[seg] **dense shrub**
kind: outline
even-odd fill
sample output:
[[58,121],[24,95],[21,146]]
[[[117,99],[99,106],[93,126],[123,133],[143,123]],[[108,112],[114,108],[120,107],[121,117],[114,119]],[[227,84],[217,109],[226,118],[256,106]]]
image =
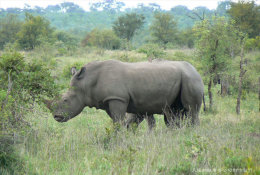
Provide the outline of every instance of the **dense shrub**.
[[0,23],[0,49],[3,49],[6,44],[9,43],[14,43],[17,38],[17,35],[16,35],[19,31],[21,27],[21,22],[16,15],[12,14],[8,14],[3,18],[1,18]]
[[25,21],[22,26],[20,31],[19,31],[17,35],[18,37],[17,41],[20,46],[22,49],[31,50],[35,48],[37,46],[44,42],[53,42],[54,39],[53,34],[53,30],[50,26],[50,22],[46,19],[44,17],[38,16],[34,16],[28,13],[26,13],[25,17],[26,15]]
[[66,32],[62,31],[56,31],[54,34],[55,37],[57,41],[56,41],[54,46],[59,49],[58,50],[59,55],[65,55],[75,51],[78,45],[78,39],[75,37]]
[[62,74],[64,78],[69,79],[70,79],[72,75],[71,72],[71,68],[74,67],[78,70],[80,70],[83,65],[84,67],[84,63],[82,62],[74,62],[74,63],[66,65],[63,70],[63,73]]
[[112,30],[107,30],[109,29],[104,30],[94,29],[88,34],[86,36],[84,40],[82,40],[82,45],[85,46],[92,46],[101,48],[106,49],[114,50],[115,49],[119,49],[120,47],[120,40],[115,34]]
[[163,56],[164,54],[165,56],[165,53],[158,45],[154,44],[147,44],[145,45],[144,45],[138,49],[139,54],[140,53],[143,53],[147,55],[148,58],[159,58]]
[[260,50],[260,36],[256,36],[256,38],[251,38],[246,41],[246,49],[251,50],[256,50],[256,49]]
[[23,161],[18,155],[15,151],[13,144],[14,144],[12,138],[1,135],[0,136],[0,174],[14,174],[18,172],[20,173],[18,174],[24,174],[23,169],[23,165],[24,165]]
[[45,96],[54,96],[57,92],[58,89],[55,85],[54,80],[51,76],[49,70],[44,63],[40,62],[32,61],[29,63],[26,62],[24,56],[17,52],[6,52],[0,56],[0,125],[0,174],[5,173],[13,174],[14,169],[21,168],[21,160],[17,156],[13,150],[13,143],[15,143],[19,135],[23,135],[26,131],[30,124],[24,116],[30,110],[32,105],[37,101],[41,100]]

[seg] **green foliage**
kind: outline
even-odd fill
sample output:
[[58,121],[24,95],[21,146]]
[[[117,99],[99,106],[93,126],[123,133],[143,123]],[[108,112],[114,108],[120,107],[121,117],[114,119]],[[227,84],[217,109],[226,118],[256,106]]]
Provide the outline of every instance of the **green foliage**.
[[256,49],[260,50],[260,36],[256,36],[256,38],[252,38],[248,39],[247,40],[245,44],[245,48],[248,50],[256,50]]
[[174,19],[172,15],[169,13],[156,13],[154,16],[154,20],[150,28],[151,32],[151,35],[154,37],[155,41],[161,44],[165,47],[166,44],[175,40],[177,35],[177,24]]
[[63,69],[63,71],[62,76],[67,79],[70,79],[72,77],[71,68],[74,67],[77,69],[75,70],[80,70],[81,68],[82,67],[83,67],[85,63],[83,62],[75,62],[71,64],[67,64]]
[[238,156],[230,156],[232,157],[227,157],[224,161],[225,166],[230,169],[245,169],[246,167],[246,161],[244,157]]
[[12,14],[8,14],[3,18],[1,18],[0,23],[0,49],[3,49],[6,44],[9,43],[14,43],[17,38],[17,36],[16,36],[20,29],[22,24],[21,23],[19,19],[18,21],[17,15]]
[[[227,96],[223,98],[216,94],[221,87],[215,85],[214,89],[216,113],[205,113],[201,110],[200,117],[201,123],[199,127],[186,127],[172,130],[166,128],[162,115],[156,115],[156,127],[153,132],[147,133],[147,124],[145,120],[133,133],[122,129],[116,132],[109,126],[113,123],[105,111],[87,108],[78,116],[66,123],[60,123],[56,122],[46,108],[38,103],[26,105],[24,101],[17,101],[17,94],[22,93],[26,96],[31,96],[24,90],[17,90],[15,94],[9,95],[10,107],[4,107],[10,112],[5,119],[9,119],[12,112],[16,112],[16,118],[20,117],[30,123],[30,132],[25,132],[20,144],[14,147],[24,161],[16,161],[23,166],[23,171],[12,168],[15,174],[39,174],[43,172],[47,174],[57,174],[57,170],[61,174],[127,174],[165,174],[215,174],[211,172],[199,172],[209,169],[233,169],[230,167],[239,167],[239,160],[245,162],[249,173],[259,172],[259,141],[260,121],[258,115],[258,95],[253,90],[246,94],[247,98],[241,102],[241,116],[236,116],[234,112],[235,100],[234,96]],[[94,48],[81,48],[84,53],[75,52],[72,56],[54,57],[45,60],[47,65],[54,60],[58,63],[51,69],[53,75],[57,76],[57,81],[53,82],[58,85],[63,84],[69,85],[69,80],[71,76],[70,69],[73,65],[78,69],[84,64],[96,60],[121,59],[121,55],[127,55],[127,62],[137,62],[147,60],[146,55],[135,50],[129,51],[106,51],[102,54],[97,53]],[[175,50],[164,50],[163,58],[169,60],[185,60],[189,62],[201,71],[203,62],[194,59],[194,49]],[[246,53],[245,58],[250,58],[246,75],[250,75],[249,82],[254,83],[258,76],[259,68],[259,52]],[[39,60],[38,52],[49,52],[46,48],[39,47],[37,51],[27,52],[24,58],[25,67],[34,60]],[[6,85],[0,92],[0,99],[5,100],[7,92]],[[232,72],[236,75],[239,71],[238,63],[230,65],[237,68]],[[223,152],[223,147],[227,147],[233,154]],[[253,84],[252,89],[257,90],[258,84]],[[4,154],[9,155],[20,160],[15,154]],[[0,81],[6,83],[6,79],[1,77]],[[23,113],[17,113],[17,112],[26,109]],[[15,103],[19,105],[16,107],[11,105]],[[159,47],[148,45],[146,49],[150,47]],[[219,174],[226,174],[222,170]],[[1,112],[1,120],[3,115]]]
[[137,31],[139,29],[143,26],[145,17],[142,15],[134,13],[128,13],[119,17],[118,18],[113,24],[113,29],[116,35],[121,38],[123,39],[127,39],[127,41],[130,41],[133,37]]
[[177,38],[177,45],[182,46],[182,47],[185,46],[189,48],[193,48],[194,47],[195,39],[192,29],[185,29],[187,30],[183,30],[179,32],[178,31],[178,36],[176,36]]
[[19,173],[20,174],[24,174],[23,168],[24,164],[23,159],[19,157],[19,156],[15,150],[12,138],[5,136],[1,135],[1,131],[0,133],[0,174],[15,174]]
[[31,105],[40,100],[45,96],[54,96],[58,90],[53,78],[51,76],[48,68],[43,63],[38,60],[33,60],[29,63],[26,62],[24,56],[17,52],[5,52],[0,57],[0,75],[1,79],[0,90],[0,156],[0,173],[14,174],[13,170],[14,171],[19,174],[23,172],[23,160],[15,153],[13,145],[17,141],[17,137],[10,137],[16,135],[18,136],[23,135],[30,125],[26,119],[25,115],[31,107]]
[[39,61],[40,60],[34,60],[28,64],[27,65],[26,69],[22,72],[20,81],[22,82],[20,83],[27,93],[30,94],[33,99],[40,99],[40,97],[45,96],[53,97],[53,96],[57,95],[58,90],[53,78],[52,78],[48,67],[44,63]]
[[252,1],[249,1],[240,0],[240,1],[231,3],[231,7],[228,11],[228,12],[233,19],[235,20],[235,23],[238,27],[239,25],[240,30],[246,33],[248,33],[249,37],[255,37],[259,35],[260,23],[260,6],[254,3],[256,2]]
[[207,75],[208,80],[209,105],[210,110],[212,110],[213,100],[211,91],[212,83],[214,79],[221,79],[225,77],[230,69],[231,65],[232,53],[235,53],[239,46],[240,40],[244,37],[243,34],[236,29],[232,21],[228,21],[223,17],[212,17],[211,21],[207,19],[197,23],[193,30],[197,38],[196,43],[197,58],[201,62],[204,74]]
[[38,60],[33,60],[32,62],[28,63],[25,62],[24,58],[20,53],[16,52],[8,52],[3,54],[0,58],[0,67],[2,71],[1,76],[5,81],[2,86],[3,87],[7,87],[8,85],[8,76],[11,82],[12,81],[12,85],[14,90],[19,90],[28,92],[33,98],[43,95],[51,96],[55,95],[57,86],[55,86],[54,79],[52,78],[48,69],[44,63]]
[[89,46],[93,46],[105,49],[111,49],[109,50],[119,49],[120,45],[120,40],[115,34],[112,30],[104,30],[94,29],[88,34],[87,35],[83,41],[82,40],[82,45],[84,46],[88,45]]
[[197,39],[196,44],[196,48],[198,52],[198,56],[203,63],[205,72],[212,75],[214,74],[221,73],[227,69],[228,63],[230,60],[230,53],[228,52],[228,48],[236,44],[233,43],[236,39],[232,33],[236,33],[235,29],[232,24],[226,21],[225,18],[213,17],[212,20],[206,20],[202,21],[195,26],[193,30]]
[[154,44],[147,44],[145,45],[144,45],[138,49],[139,54],[140,53],[143,53],[147,55],[148,58],[159,58],[163,56],[164,54],[165,56],[165,53],[158,45]]
[[39,16],[34,16],[28,13],[26,13],[26,17],[25,22],[22,26],[22,27],[18,34],[18,39],[17,41],[21,48],[24,49],[29,50],[33,49],[37,46],[44,42],[53,42],[53,30],[50,26],[50,22],[43,17]]
[[57,93],[58,89],[54,82],[54,80],[50,75],[48,68],[45,68],[44,64],[39,62],[34,61],[29,64],[25,61],[23,56],[17,52],[8,52],[1,55],[0,60],[0,69],[1,83],[0,87],[1,91],[0,112],[1,113],[0,124],[1,124],[0,129],[6,133],[12,132],[14,128],[15,129],[22,127],[26,123],[22,117],[26,107],[28,103],[33,103],[38,100],[39,100],[44,96],[53,96]]
[[6,52],[8,53],[3,53],[0,58],[0,67],[3,73],[4,72],[6,74],[10,73],[10,76],[14,77],[18,76],[20,72],[24,69],[25,65],[25,61],[23,56],[20,53],[16,52],[12,53]]
[[79,42],[77,38],[73,36],[66,32],[62,31],[55,31],[54,34],[54,36],[56,39],[57,40],[54,45],[57,49],[58,48],[59,55],[65,55],[71,52],[74,52],[77,48],[79,44],[78,44]]

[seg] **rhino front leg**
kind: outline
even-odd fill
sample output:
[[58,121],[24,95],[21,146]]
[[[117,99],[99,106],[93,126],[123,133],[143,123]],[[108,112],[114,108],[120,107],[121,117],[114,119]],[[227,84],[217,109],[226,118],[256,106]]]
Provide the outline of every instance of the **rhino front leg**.
[[108,110],[107,112],[112,119],[114,124],[119,123],[117,124],[124,125],[124,119],[127,107],[127,104],[126,103],[119,100],[110,100],[108,103]]

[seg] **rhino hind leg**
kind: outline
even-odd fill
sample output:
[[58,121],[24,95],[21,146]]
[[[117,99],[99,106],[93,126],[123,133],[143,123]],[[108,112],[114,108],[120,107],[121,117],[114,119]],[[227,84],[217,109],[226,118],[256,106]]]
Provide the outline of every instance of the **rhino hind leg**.
[[141,122],[142,122],[145,118],[148,124],[148,127],[150,131],[156,126],[156,121],[153,115],[145,115],[129,114],[128,112],[127,116],[126,125],[128,129],[129,129],[131,125],[135,124],[137,128]]
[[183,120],[187,113],[186,113],[187,111],[182,103],[181,97],[181,93],[180,91],[175,100],[171,106],[168,106],[163,110],[164,114],[164,121],[167,127],[172,128],[176,127],[180,128]]
[[131,129],[130,128],[133,124],[137,126],[135,127],[138,127],[140,123],[144,120],[144,117],[142,115],[138,115],[130,113],[127,113],[126,116],[126,125],[127,129]]
[[164,114],[164,121],[166,126],[170,128],[176,127],[180,128],[181,127],[181,123],[186,115],[186,110],[183,108],[171,108],[173,109],[169,109],[167,113],[166,111]]
[[191,125],[198,125],[200,124],[199,117],[199,113],[202,102],[202,98],[203,94],[201,94],[199,90],[196,93],[196,89],[192,91],[193,93],[194,94],[185,93],[181,93],[183,94],[181,98],[182,103],[184,107],[187,112],[187,116],[191,118]]

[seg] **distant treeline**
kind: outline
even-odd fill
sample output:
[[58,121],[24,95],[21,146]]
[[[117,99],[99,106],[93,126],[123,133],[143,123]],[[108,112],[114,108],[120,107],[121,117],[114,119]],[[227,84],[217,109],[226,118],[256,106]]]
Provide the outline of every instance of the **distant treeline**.
[[[36,46],[45,42],[62,46],[61,53],[80,43],[84,46],[93,46],[108,49],[128,48],[133,46],[135,48],[139,47],[147,43],[158,43],[165,48],[187,47],[192,48],[195,42],[192,29],[196,23],[206,20],[210,20],[214,17],[225,17],[226,20],[232,19],[241,30],[249,35],[249,38],[255,39],[250,42],[253,47],[258,47],[260,23],[260,17],[259,12],[260,6],[256,5],[254,1],[240,1],[236,4],[229,1],[224,1],[220,2],[214,11],[202,6],[190,10],[185,6],[176,6],[169,10],[164,10],[158,4],[152,3],[148,5],[140,4],[135,8],[126,8],[125,4],[114,0],[91,3],[89,12],[83,9],[83,8],[71,2],[66,2],[56,5],[50,5],[46,8],[38,7],[31,7],[27,4],[23,9],[17,8],[0,9],[0,50],[9,43],[14,43],[22,49],[32,49]],[[127,30],[122,29],[125,24],[129,25]],[[138,23],[139,20],[140,26],[131,27]]]
[[134,38],[135,42],[140,43],[145,42],[139,38],[146,38],[146,35],[149,35],[149,26],[151,23],[155,12],[168,12],[173,15],[177,23],[178,29],[187,29],[192,27],[195,23],[197,21],[201,20],[201,18],[209,18],[214,15],[223,16],[227,16],[226,10],[230,7],[230,2],[226,1],[220,2],[216,10],[211,10],[205,7],[201,6],[190,10],[185,6],[180,5],[172,8],[172,9],[167,11],[161,8],[159,4],[151,3],[148,5],[140,4],[135,8],[126,8],[124,3],[113,0],[107,1],[95,3],[92,4],[89,11],[86,11],[81,7],[71,2],[66,2],[56,5],[50,5],[45,8],[39,7],[31,7],[27,5],[22,9],[18,8],[14,8],[0,9],[0,19],[7,15],[9,13],[17,14],[20,19],[25,19],[25,14],[30,13],[34,15],[39,15],[49,20],[51,24],[51,26],[61,30],[69,31],[71,33],[82,37],[88,32],[96,28],[102,29],[106,28],[107,29],[111,28],[114,21],[120,16],[126,13],[133,13],[142,14],[145,18],[145,22],[142,30],[139,35]]

